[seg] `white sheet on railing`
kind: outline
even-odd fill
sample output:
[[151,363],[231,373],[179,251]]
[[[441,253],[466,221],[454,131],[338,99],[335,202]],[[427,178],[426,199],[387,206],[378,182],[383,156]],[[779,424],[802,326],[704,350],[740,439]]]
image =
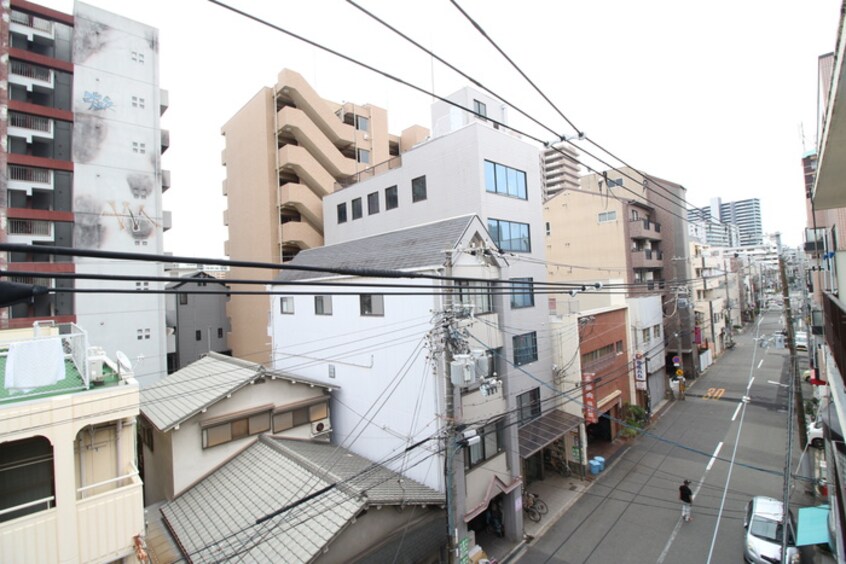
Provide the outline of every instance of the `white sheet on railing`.
[[5,389],[25,392],[37,388],[52,385],[65,378],[64,354],[61,337],[20,342],[10,344],[5,369]]

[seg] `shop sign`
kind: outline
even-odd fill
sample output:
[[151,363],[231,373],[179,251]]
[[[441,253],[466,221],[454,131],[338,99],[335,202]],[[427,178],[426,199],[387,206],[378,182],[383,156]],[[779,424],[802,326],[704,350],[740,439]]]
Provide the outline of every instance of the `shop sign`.
[[595,373],[582,373],[582,387],[585,422],[589,424],[598,422],[597,405],[597,401],[594,382]]
[[647,383],[647,377],[646,360],[642,352],[638,352],[635,356],[635,379],[636,389],[641,390],[646,390],[647,388],[646,381]]

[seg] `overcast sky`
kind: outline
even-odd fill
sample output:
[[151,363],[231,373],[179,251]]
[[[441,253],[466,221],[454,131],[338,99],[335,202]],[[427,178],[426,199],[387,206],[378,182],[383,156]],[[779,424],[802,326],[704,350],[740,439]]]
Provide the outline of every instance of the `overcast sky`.
[[[798,246],[806,222],[801,154],[814,148],[816,133],[817,57],[834,50],[840,3],[836,0],[714,0],[710,2],[605,0],[457,0],[461,5],[578,128],[634,167],[686,186],[689,205],[705,206],[713,196],[727,201],[760,197],[765,232],[781,231],[785,243]],[[90,4],[159,28],[161,86],[169,91],[170,107],[161,120],[172,139],[162,165],[172,172],[172,187],[164,196],[164,208],[173,211],[173,227],[165,236],[165,250],[178,255],[223,258],[224,229],[220,127],[263,86],[272,86],[282,67],[298,71],[327,99],[386,107],[392,134],[414,123],[430,127],[430,98],[204,0],[88,0]],[[226,3],[444,96],[468,84],[467,80],[445,68],[343,0],[230,0]],[[448,0],[359,0],[360,4],[558,132],[570,135],[573,131],[468,22]],[[71,14],[72,0],[34,0],[39,3]],[[538,127],[526,127],[527,132],[546,139],[552,136]]]

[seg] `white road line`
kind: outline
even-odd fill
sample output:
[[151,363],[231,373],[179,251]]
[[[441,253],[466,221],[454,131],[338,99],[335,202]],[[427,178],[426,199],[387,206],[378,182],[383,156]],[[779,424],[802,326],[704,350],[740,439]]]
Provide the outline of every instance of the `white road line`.
[[742,402],[739,402],[733,416],[732,415],[731,421],[735,421],[736,418],[739,413],[741,408],[743,404]]
[[[684,521],[680,517],[665,547],[657,560],[657,564],[663,564],[672,545]],[[704,473],[703,475],[693,492],[693,499],[695,500],[704,482]],[[718,450],[722,444],[721,442]],[[708,469],[704,472],[707,473]]]
[[748,393],[755,378],[753,376],[749,381],[747,387],[747,393]]
[[761,359],[757,367],[757,368],[761,368],[762,365],[764,361],[764,359]]
[[717,457],[720,450],[723,445],[723,442],[719,442],[707,466],[706,467],[706,472],[710,470],[712,467]]

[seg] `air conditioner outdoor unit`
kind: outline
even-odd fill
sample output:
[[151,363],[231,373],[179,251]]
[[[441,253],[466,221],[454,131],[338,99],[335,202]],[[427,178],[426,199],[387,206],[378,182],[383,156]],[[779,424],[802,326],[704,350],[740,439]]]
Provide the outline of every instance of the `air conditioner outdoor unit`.
[[321,435],[327,433],[331,431],[330,420],[327,418],[321,420],[312,422],[311,425],[312,436],[316,436]]

